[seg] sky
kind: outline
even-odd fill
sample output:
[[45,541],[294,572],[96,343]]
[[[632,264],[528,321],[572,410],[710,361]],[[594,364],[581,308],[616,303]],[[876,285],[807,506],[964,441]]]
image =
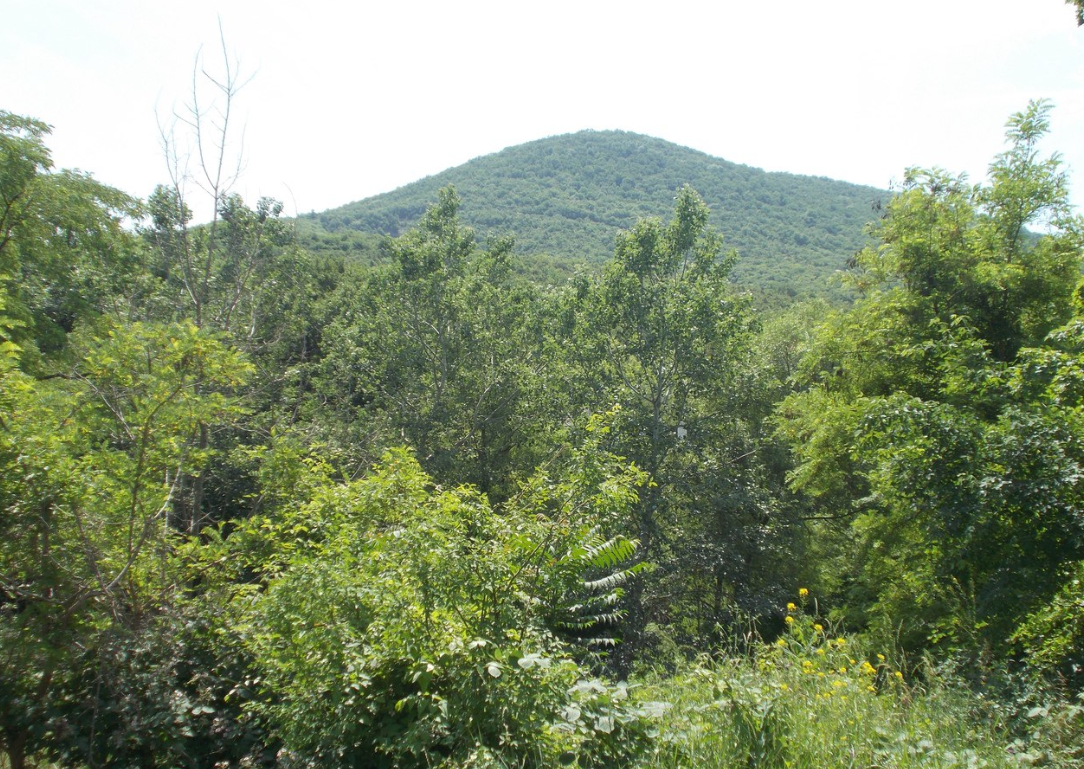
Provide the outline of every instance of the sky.
[[[202,71],[221,79],[227,60],[244,84],[232,102],[229,167],[242,170],[233,188],[251,204],[261,195],[280,199],[290,214],[328,209],[390,190],[511,145],[585,129],[620,129],[654,136],[741,164],[888,188],[911,166],[940,167],[981,182],[992,157],[1003,149],[1005,120],[1034,99],[1050,99],[1055,105],[1044,151],[1060,153],[1069,170],[1074,204],[1084,209],[1084,32],[1063,0],[913,0],[906,2],[835,0],[611,2],[605,0],[490,2],[211,0],[4,0],[0,42],[0,109],[41,119],[54,127],[48,142],[57,168],[78,168],[133,195],[145,197],[171,177],[161,138],[170,134],[182,152],[193,145],[184,124],[174,119],[192,104],[193,82],[201,106],[210,107],[214,89]],[[186,193],[199,218],[207,218],[206,196],[191,182]]]

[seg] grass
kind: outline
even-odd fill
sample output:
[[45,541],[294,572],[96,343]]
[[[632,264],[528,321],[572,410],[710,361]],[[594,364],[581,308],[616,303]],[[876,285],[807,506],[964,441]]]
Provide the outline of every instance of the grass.
[[1036,731],[1032,738],[1014,739],[1010,729],[1010,714],[1006,708],[924,668],[921,676],[909,677],[887,655],[859,639],[840,635],[793,603],[788,606],[786,632],[773,644],[760,644],[753,653],[717,661],[703,660],[676,673],[649,679],[639,692],[643,698],[671,703],[658,725],[656,748],[641,765],[660,769],[753,767],[769,769],[837,769],[842,767],[891,768],[929,767],[971,769],[978,767],[1081,766],[1079,752],[1066,751]]

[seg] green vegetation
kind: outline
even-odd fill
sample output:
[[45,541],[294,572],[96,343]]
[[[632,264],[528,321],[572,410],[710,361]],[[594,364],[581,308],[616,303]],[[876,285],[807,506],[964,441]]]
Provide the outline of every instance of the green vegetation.
[[[572,607],[584,599],[604,607],[616,600],[618,586],[637,571],[620,568],[636,549],[627,539],[600,539],[591,510],[614,516],[635,499],[634,488],[645,480],[641,472],[620,464],[590,441],[587,452],[574,452],[562,478],[539,472],[526,483],[521,494],[497,510],[473,487],[437,491],[407,451],[391,452],[367,478],[348,484],[328,484],[308,492],[312,500],[274,515],[252,518],[223,545],[233,566],[265,574],[266,592],[237,586],[241,637],[252,655],[264,694],[252,706],[282,740],[284,749],[329,765],[390,766],[470,763],[484,756],[521,766],[548,766],[561,754],[577,755],[584,766],[620,751],[623,734],[566,732],[549,728],[553,713],[572,707],[604,708],[635,723],[635,710],[627,711],[608,686],[581,697],[574,688],[583,672],[558,634],[572,622],[581,630],[598,631],[602,618]],[[583,574],[597,572],[592,596],[585,598]]]
[[[1035,103],[1009,122],[1010,148],[991,163],[989,185],[973,187],[939,173],[913,169],[878,230],[882,246],[859,255],[854,276],[864,295],[851,310],[829,320],[804,360],[803,389],[784,400],[777,415],[783,432],[795,443],[799,460],[793,480],[837,514],[849,544],[846,586],[827,574],[850,617],[914,647],[929,644],[977,655],[996,654],[1027,636],[1037,652],[1051,642],[1020,626],[1030,613],[1044,610],[1072,578],[1082,556],[1077,475],[1080,405],[1074,396],[1081,329],[1074,308],[1084,231],[1066,203],[1066,179],[1056,160],[1040,160],[1035,145],[1047,128],[1048,105]],[[1074,671],[1084,648],[1060,634],[1065,654],[1057,663]],[[1024,236],[1025,225],[1041,222],[1048,233],[1035,241]]]
[[1079,26],[1084,26],[1084,0],[1067,0],[1067,4],[1075,6],[1077,22]]
[[[714,227],[711,202],[694,190],[705,165],[752,201],[783,179],[709,160],[661,162],[670,145],[626,134],[585,134],[537,143],[494,156],[555,185],[532,202],[496,180],[432,189],[427,205],[383,221],[394,237],[325,233],[284,220],[275,200],[246,204],[214,170],[225,158],[204,155],[214,218],[195,226],[179,179],[139,202],[84,175],[52,169],[44,123],[0,112],[0,746],[9,767],[482,767],[1079,767],[1084,760],[1084,364],[1084,224],[1068,206],[1065,170],[1040,150],[1052,107],[1037,101],[1008,121],[1007,145],[980,186],[938,171],[912,169],[862,241],[823,240],[821,254],[850,263],[847,306],[822,298],[759,311],[741,281],[758,279]],[[560,261],[526,267],[504,227],[543,210],[570,222],[574,190],[615,247],[598,270],[555,280]],[[793,180],[762,207],[799,232],[815,198],[858,216],[834,182]],[[740,242],[778,250],[755,216],[723,204],[717,214]],[[571,183],[569,157],[608,185],[645,191],[631,208]],[[613,149],[625,146],[627,169],[658,162],[653,186],[614,179]],[[473,195],[505,194],[500,222],[468,217]],[[236,91],[230,76],[211,82],[228,101]],[[786,280],[760,284],[778,297]]]
[[816,608],[808,597],[788,604],[786,631],[773,643],[759,643],[742,654],[720,660],[703,658],[682,665],[677,672],[648,676],[641,697],[665,699],[669,706],[657,727],[660,733],[653,756],[642,763],[650,767],[826,767],[847,766],[916,767],[958,767],[1079,766],[1084,709],[1075,704],[1033,704],[1015,715],[994,697],[977,696],[954,679],[922,664],[912,675],[898,668],[891,655],[864,640],[837,633],[828,622],[805,612]]
[[668,216],[678,190],[687,184],[699,192],[711,210],[711,222],[743,256],[733,270],[738,284],[791,296],[844,296],[835,277],[854,253],[866,245],[865,229],[875,206],[889,197],[885,191],[818,178],[766,172],[719,159],[657,139],[628,132],[584,132],[540,140],[482,157],[391,192],[297,220],[301,241],[309,248],[347,251],[367,260],[374,256],[370,243],[361,234],[397,236],[413,226],[442,187],[454,186],[463,199],[462,220],[487,235],[516,237],[517,252],[528,262],[545,255],[568,265],[600,265],[612,255],[618,232],[632,227],[638,219]]

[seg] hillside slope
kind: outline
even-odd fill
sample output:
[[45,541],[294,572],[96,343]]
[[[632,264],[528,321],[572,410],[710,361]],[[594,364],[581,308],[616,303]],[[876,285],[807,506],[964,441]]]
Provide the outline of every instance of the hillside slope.
[[704,198],[713,212],[713,224],[741,254],[734,278],[745,284],[796,295],[837,293],[834,275],[866,241],[865,226],[875,215],[872,206],[889,195],[885,191],[827,179],[768,172],[730,162],[656,138],[619,131],[587,131],[524,143],[477,159],[387,193],[303,218],[299,229],[312,248],[350,242],[350,249],[372,240],[353,236],[353,232],[396,236],[414,225],[442,186],[454,185],[462,198],[461,217],[483,235],[514,235],[518,254],[526,257],[548,255],[566,263],[601,263],[612,254],[615,234],[641,217],[669,215],[677,188],[690,183]]

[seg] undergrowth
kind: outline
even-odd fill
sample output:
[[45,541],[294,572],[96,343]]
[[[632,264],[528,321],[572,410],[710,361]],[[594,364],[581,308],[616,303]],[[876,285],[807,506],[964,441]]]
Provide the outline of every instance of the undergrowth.
[[952,768],[1044,766],[1084,767],[1084,708],[1063,698],[1020,711],[961,684],[959,680],[923,663],[905,672],[888,650],[877,649],[861,638],[839,634],[826,622],[807,612],[808,594],[803,589],[799,605],[788,603],[785,632],[773,643],[759,643],[747,654],[716,660],[704,658],[676,672],[647,677],[640,695],[670,705],[657,724],[657,742],[640,765],[647,767],[822,769],[845,767],[893,768],[926,767]]

